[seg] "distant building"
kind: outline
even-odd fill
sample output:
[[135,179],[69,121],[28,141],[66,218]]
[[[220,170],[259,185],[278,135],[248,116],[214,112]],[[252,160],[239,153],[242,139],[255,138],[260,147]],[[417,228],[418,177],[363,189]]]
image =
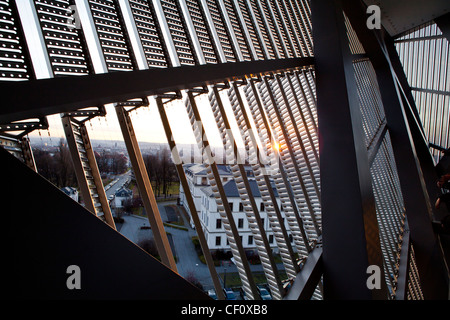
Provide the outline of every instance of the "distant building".
[[[217,206],[212,189],[208,182],[205,165],[199,164],[188,164],[184,166],[191,192],[193,196],[198,215],[201,222],[204,233],[208,243],[208,247],[212,250],[222,249],[226,251],[230,249],[222,220],[218,211]],[[243,204],[231,171],[227,165],[218,165],[220,171],[225,194],[232,212],[234,220],[240,236],[244,249],[249,250],[256,250],[256,244],[251,230],[249,226]],[[247,173],[251,190],[263,224],[270,246],[277,252],[277,246],[264,204],[261,197],[257,183],[249,166]],[[180,186],[180,204],[190,213],[184,192]],[[277,204],[284,218],[284,214],[279,197],[274,185],[272,187],[277,200]],[[289,228],[286,222],[284,223],[289,235]],[[292,236],[288,237],[292,240]]]
[[[201,198],[203,194],[201,188],[209,185],[209,183],[205,166],[202,164],[189,163],[184,165],[184,169],[189,187],[189,188],[194,200],[195,206],[197,210],[197,214],[200,215]],[[224,165],[218,165],[219,172],[223,183],[229,180],[234,178],[228,166]],[[180,200],[180,204],[184,206],[189,215],[191,215],[186,199],[184,191],[182,186],[180,184],[180,190],[179,194]],[[191,217],[191,226],[194,227],[193,221]]]
[[132,194],[133,196],[132,190],[129,189],[125,187],[122,187],[116,191],[115,196],[115,207],[118,208],[122,208],[124,204],[124,200],[125,201],[129,199],[132,199]]
[[70,187],[64,187],[60,189],[70,197],[77,202],[79,201],[79,194],[76,188]]

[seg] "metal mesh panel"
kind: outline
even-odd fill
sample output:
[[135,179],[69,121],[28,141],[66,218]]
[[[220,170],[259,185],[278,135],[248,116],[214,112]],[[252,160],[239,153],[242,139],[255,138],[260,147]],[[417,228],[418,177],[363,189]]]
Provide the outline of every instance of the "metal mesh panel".
[[311,16],[309,6],[309,1],[296,1],[292,0],[290,1],[286,1],[286,7],[294,23],[293,23],[296,30],[297,34],[301,39],[302,43],[301,42],[302,48],[303,56],[313,56],[313,44],[312,35]]
[[[295,200],[289,193],[290,185],[288,180],[282,178],[285,173],[283,162],[279,161],[279,170],[272,174],[272,178],[282,205],[283,211],[296,248],[300,259],[304,258],[308,255],[309,249],[309,242],[303,229],[302,221],[299,222],[300,217]],[[272,136],[274,132],[271,126],[266,120],[266,116],[255,83],[251,79],[250,86],[244,87],[245,96],[255,123],[258,129],[259,138],[262,144],[260,153],[270,159],[278,158],[278,155],[274,155],[273,144],[279,144],[276,138]]]
[[222,14],[220,8],[215,0],[207,0],[207,6],[210,14],[221,45],[227,62],[235,62],[237,59],[235,53],[235,49],[233,49],[233,45],[228,33],[225,22],[223,20]]
[[35,5],[51,64],[54,76],[77,75],[82,75],[89,74],[91,71],[88,65],[86,52],[86,48],[82,42],[84,40],[80,37],[78,29],[74,28],[69,28],[68,23],[68,18],[72,13],[69,7],[71,1],[65,0],[54,1],[42,0],[35,0]]
[[102,47],[106,63],[109,71],[126,71],[133,70],[133,62],[130,54],[133,50],[128,47],[126,36],[123,31],[124,25],[122,24],[118,15],[116,6],[114,0],[89,0],[90,7],[99,39]]
[[418,270],[417,266],[415,262],[415,258],[414,249],[412,245],[411,246],[410,250],[409,273],[407,283],[408,288],[407,293],[407,300],[424,300],[424,297],[421,288],[420,283],[420,279]]
[[318,194],[309,184],[311,182],[307,167],[300,164],[303,163],[298,146],[299,142],[295,132],[293,122],[287,110],[289,107],[285,102],[283,98],[284,87],[278,85],[275,80],[266,79],[266,83],[260,86],[260,90],[264,105],[266,111],[274,129],[277,130],[280,144],[280,155],[285,167],[287,175],[291,184],[298,208],[301,214],[306,233],[308,234],[308,238],[311,243],[315,241],[320,233],[320,204],[318,200]]
[[181,65],[195,65],[195,57],[192,50],[190,42],[189,36],[184,25],[179,8],[176,1],[172,0],[165,0],[160,2],[168,25],[169,30]]
[[[449,70],[450,60],[450,45],[448,40],[444,36],[435,23],[429,23],[414,29],[409,33],[395,40],[395,45],[413,95],[418,112],[424,129],[424,133],[429,142],[440,146],[446,148],[450,146],[450,98],[450,74]],[[437,161],[441,155],[439,151],[435,149],[430,150]]]
[[368,148],[385,118],[384,112],[375,72],[370,61],[367,58],[353,63],[354,70],[356,79],[359,102],[362,118],[362,122],[365,135],[365,139],[366,147]]
[[224,4],[235,36],[241,52],[243,60],[253,60],[247,43],[248,39],[246,39],[245,35],[242,29],[241,23],[236,11],[232,0],[224,0]]
[[261,8],[258,1],[248,1],[249,6],[255,25],[259,32],[259,35],[261,38],[263,49],[266,59],[273,59],[277,58],[276,50],[274,47],[275,45],[271,36],[267,25],[265,21],[265,17]]
[[394,296],[396,287],[398,273],[400,252],[405,221],[405,212],[402,195],[398,178],[391,144],[388,132],[379,150],[370,170],[371,174],[378,222],[380,233],[380,243],[384,259],[385,279],[391,294]]
[[[263,202],[265,211],[279,251],[280,256],[284,264],[288,277],[296,277],[296,268],[291,245],[284,224],[284,218],[278,206],[274,190],[275,185],[267,171],[270,170],[271,163],[267,164],[267,159],[259,159],[263,156],[259,149],[256,136],[251,129],[250,118],[241,102],[242,97],[233,85],[228,92],[228,96],[240,131],[248,133],[243,136],[244,143],[246,150],[248,150],[249,161]],[[245,84],[247,91],[250,89],[250,84]]]
[[238,0],[237,2],[243,19],[243,23],[245,23],[247,29],[250,37],[249,41],[251,41],[256,54],[255,59],[262,60],[264,59],[264,53],[262,47],[261,41],[261,37],[256,29],[255,23],[252,20],[252,15],[251,10],[247,1],[243,0]]
[[159,26],[155,20],[155,16],[151,6],[146,0],[129,0],[130,6],[133,16],[145,54],[149,66],[154,67],[168,67],[167,57],[163,45],[159,28]]
[[186,0],[186,4],[191,18],[199,41],[206,63],[217,63],[217,59],[212,39],[206,23],[203,11],[199,2],[199,0]]
[[291,57],[298,57],[302,55],[301,43],[297,37],[298,36],[297,31],[293,25],[291,19],[290,13],[287,9],[284,1],[279,1],[271,0],[272,9],[275,14],[276,19],[280,33],[283,39],[284,44],[287,48],[288,56]]
[[[236,232],[236,228],[232,214],[228,205],[228,203],[225,203],[221,194],[223,191],[223,186],[219,176],[218,178],[214,171],[217,171],[216,163],[212,162],[207,156],[203,158],[207,173],[207,176],[211,186],[217,206],[217,211],[219,212],[228,242],[235,261],[242,284],[243,289],[249,298],[253,300],[255,298],[252,289],[254,284],[250,274],[247,273],[246,268],[247,261],[245,255],[241,255],[240,250],[242,253],[242,244],[238,235]],[[198,146],[200,150],[204,150],[207,145],[205,145],[206,140],[201,123],[201,119],[197,118],[190,100],[186,98],[185,105],[196,140]]]
[[362,54],[366,53],[356,34],[348,19],[346,15],[344,13],[344,20],[347,31],[347,38],[348,36],[350,50],[352,54]]
[[271,9],[269,5],[266,0],[260,0],[259,3],[260,3],[261,13],[263,14],[267,28],[271,31],[269,36],[273,42],[273,44],[276,48],[277,52],[277,58],[286,58],[290,56],[285,52],[282,41],[278,32],[278,28],[271,12]]
[[[405,222],[405,211],[402,194],[396,168],[389,132],[386,132],[384,136],[379,135],[386,122],[384,111],[375,71],[369,59],[361,59],[354,61],[353,65],[363,129],[366,148],[372,150],[378,139],[382,139],[377,150],[370,168],[379,232],[380,244],[384,262],[384,268],[385,280],[389,290],[391,298],[395,298],[400,259],[400,254]],[[413,290],[420,291],[420,284],[415,282]],[[411,270],[408,277],[414,277]],[[353,43],[359,42],[356,37]]]
[[21,81],[30,79],[30,70],[25,55],[22,35],[19,29],[18,18],[14,2],[13,0],[0,1],[0,47],[0,79],[10,81]]
[[250,230],[251,230],[264,273],[274,299],[281,300],[281,285],[278,272],[274,263],[271,249],[267,241],[267,236],[261,221],[260,213],[255,201],[251,188],[249,188],[249,180],[241,157],[235,148],[235,141],[229,128],[227,128],[224,118],[226,116],[220,110],[219,105],[221,97],[217,95],[218,91],[212,91],[209,95],[210,104],[226,151],[227,163],[230,163],[230,168],[233,175],[236,186],[243,205],[243,209],[246,215]]

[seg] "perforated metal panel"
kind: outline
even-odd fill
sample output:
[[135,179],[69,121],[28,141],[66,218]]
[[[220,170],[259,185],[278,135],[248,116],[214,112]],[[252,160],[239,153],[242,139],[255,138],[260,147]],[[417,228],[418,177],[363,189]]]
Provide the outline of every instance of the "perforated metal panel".
[[188,33],[182,19],[180,10],[176,0],[163,0],[161,4],[175,48],[181,65],[192,65],[196,64],[196,58],[193,52]]
[[[243,205],[243,210],[246,216],[263,269],[265,275],[272,294],[273,298],[278,300],[282,298],[281,285],[279,274],[273,258],[272,250],[267,240],[267,235],[264,228],[258,206],[255,204],[255,195],[253,194],[249,184],[249,179],[240,154],[235,152],[237,149],[235,138],[230,130],[229,120],[225,121],[227,115],[221,112],[219,104],[223,106],[218,90],[210,92],[209,99],[212,110],[215,117],[216,123],[223,141],[223,145],[226,151],[227,159],[227,163],[230,163],[230,168],[241,200]],[[230,91],[234,91],[233,84]]]
[[243,0],[237,0],[241,14],[242,14],[243,22],[245,24],[249,34],[250,38],[248,41],[251,41],[256,54],[255,59],[262,60],[265,58],[264,52],[262,48],[262,44],[261,42],[262,36],[258,32],[256,28],[255,23],[252,19],[252,15],[251,10],[247,1]]
[[[409,33],[395,40],[395,45],[409,84],[411,87],[418,113],[424,129],[424,133],[429,142],[447,149],[450,145],[450,73],[449,69],[450,59],[450,44],[435,23],[429,23],[411,30]],[[439,150],[433,149],[430,151],[438,162],[442,154]]]
[[204,58],[206,63],[216,63],[218,62],[212,38],[208,28],[202,7],[198,0],[186,0],[186,4],[191,18],[203,53]]
[[286,3],[286,7],[290,15],[297,33],[301,40],[301,44],[304,56],[313,56],[313,46],[312,33],[311,18],[311,14],[309,6],[309,1],[303,1],[287,0]]
[[125,27],[118,15],[115,1],[111,0],[89,0],[89,3],[100,43],[102,47],[106,63],[109,71],[129,71],[134,69],[133,62],[130,53],[132,49],[128,47],[127,41],[124,34],[123,28]]
[[292,57],[301,56],[301,51],[298,40],[297,41],[295,31],[291,24],[290,18],[286,11],[285,12],[284,2],[282,1],[269,0],[275,20],[277,24],[277,28],[281,36],[284,45],[285,45],[288,57]]
[[227,62],[233,62],[237,61],[237,59],[233,45],[224,21],[222,15],[220,8],[215,0],[207,0],[207,8],[210,14],[213,21],[214,27],[217,33],[223,51]]
[[69,18],[72,14],[72,10],[69,7],[71,4],[69,0],[35,0],[36,11],[38,16],[54,76],[81,75],[85,75],[92,72],[89,67],[90,63],[87,61],[86,48],[83,44],[79,34],[79,30],[73,27],[69,28]]
[[[239,129],[243,132],[249,133],[243,136],[244,144],[247,151],[249,160],[264,206],[264,211],[266,212],[270,227],[274,237],[288,277],[295,277],[297,272],[296,264],[289,236],[286,229],[282,213],[278,205],[274,190],[276,184],[271,180],[272,176],[270,167],[277,167],[265,159],[261,159],[263,154],[258,145],[257,134],[253,133],[250,120],[253,116],[249,115],[241,101],[244,99],[238,89],[233,86],[228,91],[228,95]],[[243,85],[247,91],[251,89],[251,84]],[[279,176],[279,171],[275,173]],[[276,161],[278,159],[271,159]]]
[[304,159],[302,157],[298,138],[294,130],[294,122],[289,114],[287,109],[289,107],[284,100],[283,94],[285,90],[284,86],[280,86],[275,79],[266,78],[259,87],[265,109],[272,126],[276,131],[280,144],[280,156],[288,176],[303,223],[306,232],[308,236],[308,240],[312,243],[316,240],[320,233],[320,219],[321,215],[320,210],[319,194],[312,186],[312,180]]
[[12,0],[2,0],[0,3],[0,66],[0,80],[15,81],[29,80],[33,72],[28,65],[24,44],[24,39],[20,29],[19,20],[14,1]]
[[276,49],[276,58],[284,58],[289,57],[285,50],[281,39],[279,33],[278,28],[270,6],[266,0],[259,0],[260,7],[261,13],[263,16],[264,22],[268,31],[268,36]]
[[150,3],[146,0],[130,0],[129,3],[144,51],[148,63],[150,67],[168,67],[168,58],[162,42],[162,38],[159,26],[155,20],[155,14]]
[[396,289],[399,264],[400,251],[405,221],[405,213],[403,199],[397,174],[389,134],[387,134],[371,168],[371,173],[376,206],[377,218],[379,224],[380,236],[380,242],[384,258],[385,278],[387,285],[391,290],[391,294],[394,294]]
[[250,49],[248,45],[248,39],[246,39],[244,32],[242,28],[241,22],[236,11],[233,0],[224,0],[224,4],[226,9],[226,12],[229,18],[233,31],[234,35],[236,38],[243,60],[252,60],[253,58],[251,54]]

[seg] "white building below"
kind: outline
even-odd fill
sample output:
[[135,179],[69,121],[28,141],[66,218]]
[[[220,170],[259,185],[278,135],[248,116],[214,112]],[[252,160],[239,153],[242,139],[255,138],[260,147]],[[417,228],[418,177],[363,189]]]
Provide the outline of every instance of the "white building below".
[[[213,193],[208,181],[205,166],[201,164],[185,164],[184,168],[190,189],[193,196],[198,215],[210,250],[216,250],[221,249],[225,251],[230,250],[224,227],[221,219]],[[230,169],[227,165],[218,165],[224,188],[233,216],[235,223],[241,238],[244,249],[248,250],[252,250],[256,249],[254,238],[251,230],[249,226],[242,202]],[[264,204],[260,195],[259,189],[250,167],[247,173],[252,193],[259,211],[270,246],[277,252],[277,247]],[[191,217],[191,226],[194,227],[191,214],[185,196],[182,186],[180,186],[180,203],[184,207]],[[277,204],[284,218],[284,216],[280,201],[276,190],[273,186],[274,193],[277,199]],[[286,222],[284,223],[289,235],[289,228]],[[290,234],[289,237],[292,241]]]

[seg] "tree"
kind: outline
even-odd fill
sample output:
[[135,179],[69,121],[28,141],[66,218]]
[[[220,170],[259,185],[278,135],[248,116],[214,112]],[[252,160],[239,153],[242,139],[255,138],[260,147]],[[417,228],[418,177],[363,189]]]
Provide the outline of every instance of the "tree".
[[188,271],[186,276],[185,279],[190,282],[190,283],[198,288],[203,291],[204,290],[203,286],[200,282],[196,277],[193,271]]
[[163,196],[168,196],[170,186],[174,182],[178,182],[178,177],[175,165],[172,161],[170,152],[168,148],[164,148],[155,154],[148,154],[143,156],[145,165],[147,170],[150,181],[154,184],[154,191],[156,196],[165,195]]
[[53,153],[44,150],[36,149],[33,152],[38,172],[48,180],[60,188],[67,186],[76,187],[78,186],[75,173],[70,155],[70,152],[66,144],[64,139],[61,139],[57,148],[57,152]]

